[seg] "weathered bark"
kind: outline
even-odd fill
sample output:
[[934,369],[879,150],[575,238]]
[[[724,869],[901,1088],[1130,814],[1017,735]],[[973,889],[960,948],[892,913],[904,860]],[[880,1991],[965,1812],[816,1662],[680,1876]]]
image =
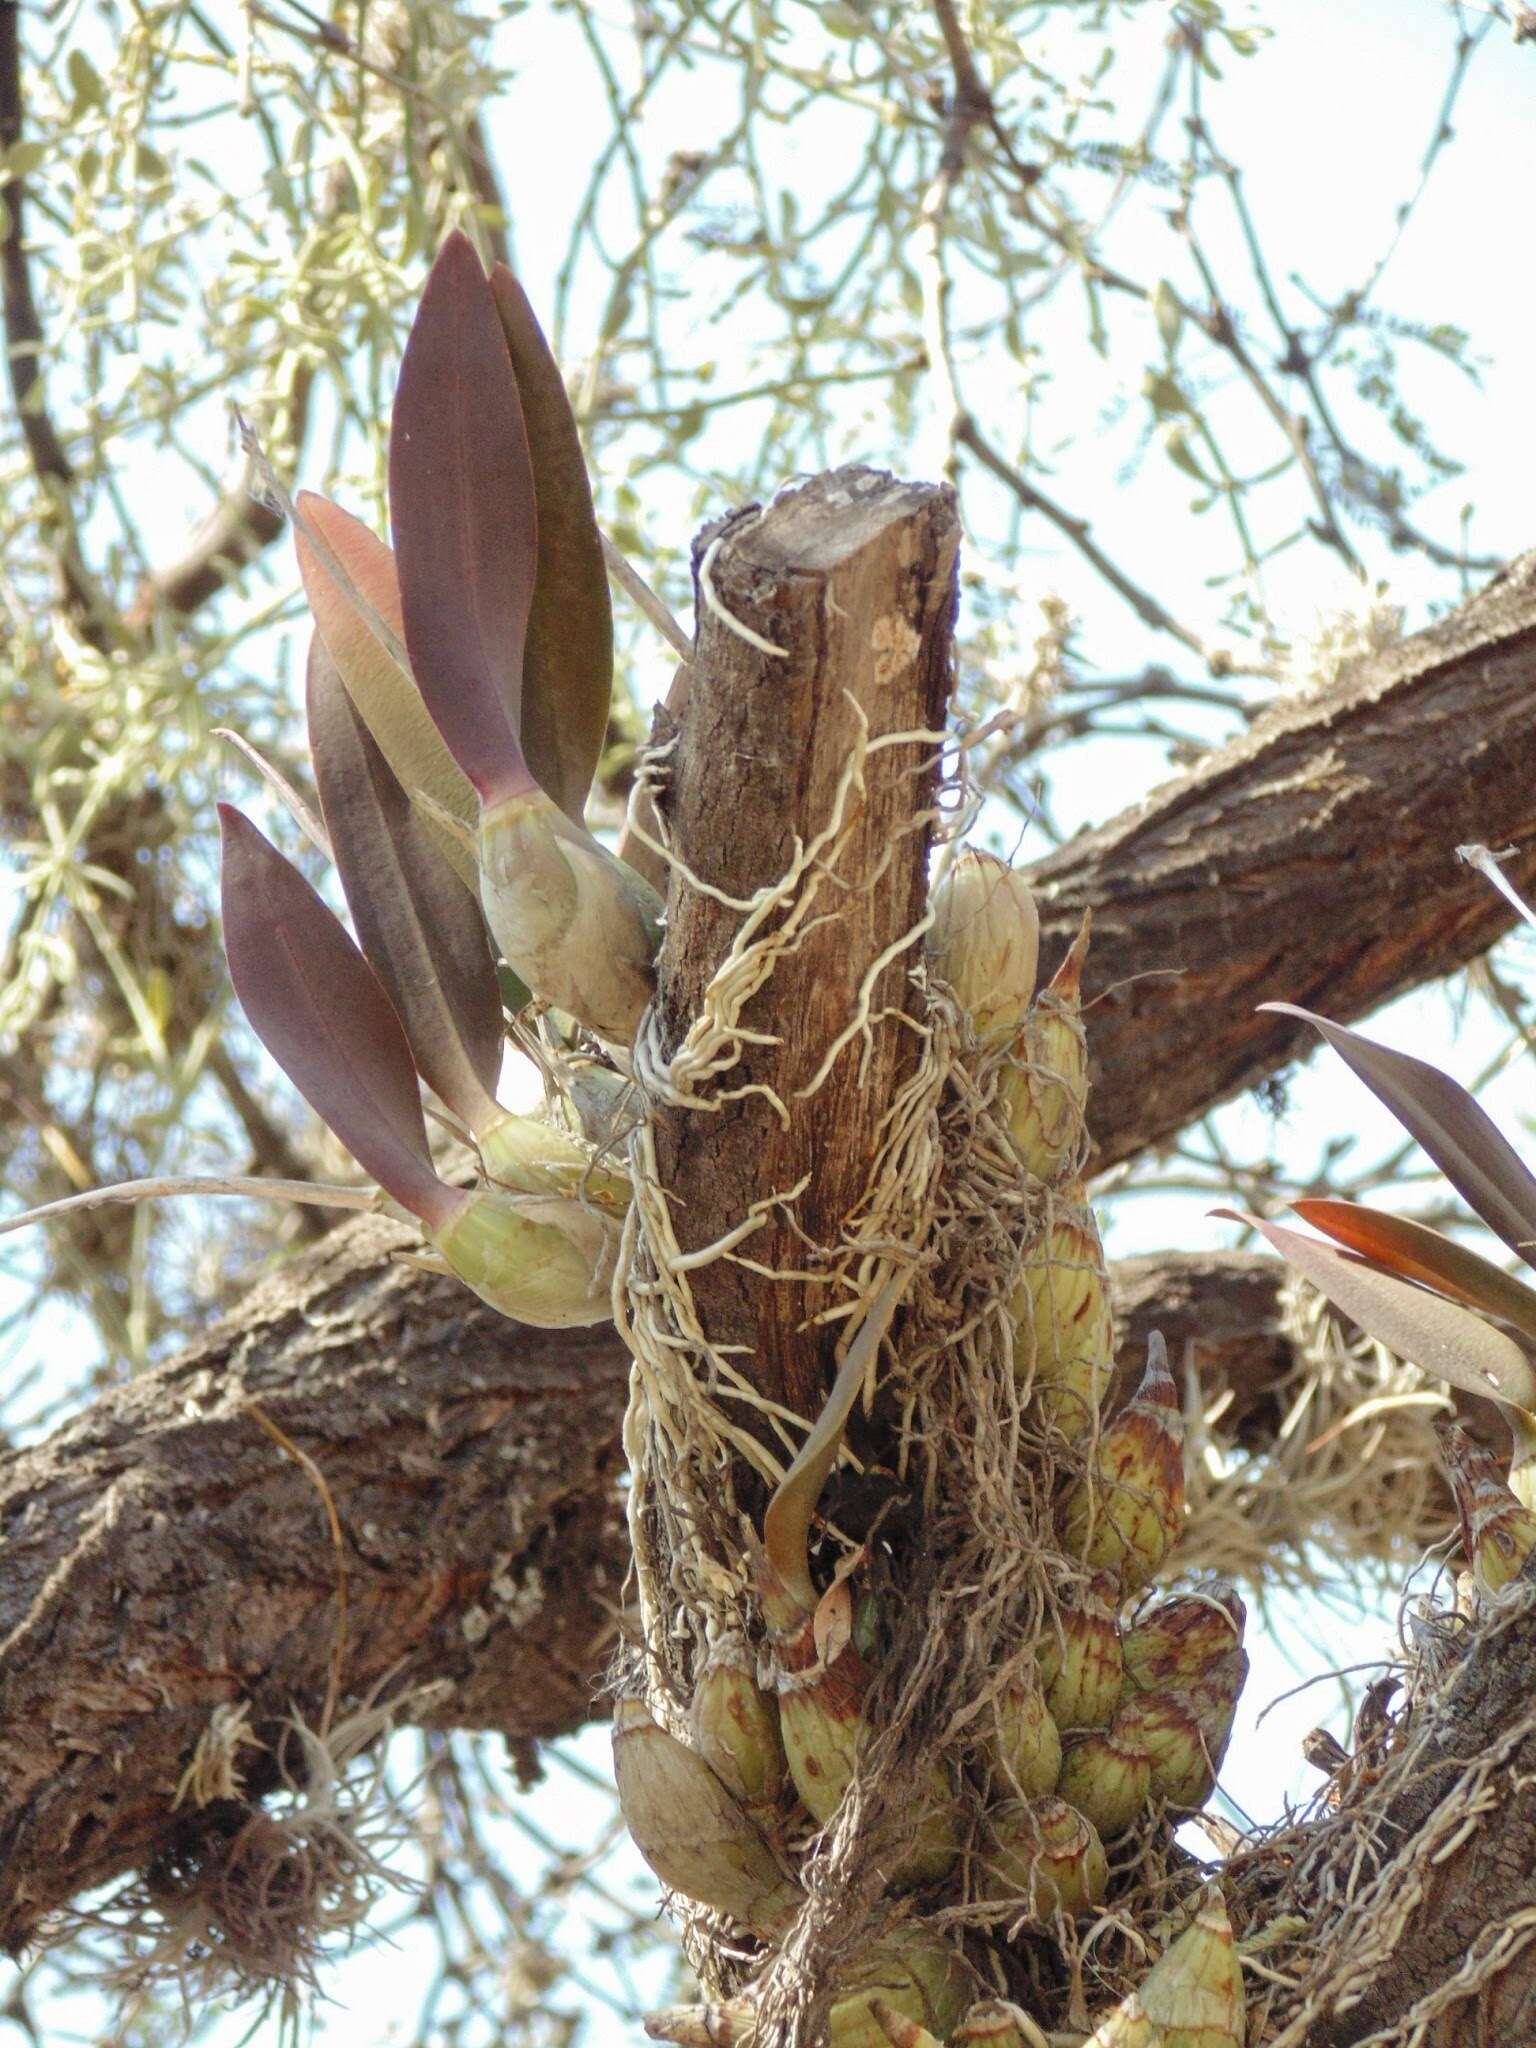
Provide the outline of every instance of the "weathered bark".
[[[0,1465],[7,1574],[0,1582],[0,1754],[0,1939],[25,1940],[44,1911],[217,1818],[172,1811],[175,1787],[214,1704],[248,1698],[258,1732],[294,1707],[313,1720],[323,1704],[336,1641],[336,1566],[317,1489],[249,1412],[252,1399],[323,1473],[346,1535],[345,1692],[446,1676],[454,1689],[433,1707],[439,1721],[541,1735],[583,1719],[619,1594],[625,1552],[613,1485],[624,1367],[612,1332],[544,1333],[513,1329],[450,1285],[379,1265],[387,1226],[352,1226],[276,1280],[185,1358],[113,1394],[50,1443]],[[1280,1056],[1247,1015],[1285,963],[1277,919],[1305,904],[1314,960],[1326,953],[1333,979],[1273,980],[1272,993],[1310,995],[1343,1016],[1479,950],[1508,920],[1487,884],[1435,853],[1462,835],[1519,845],[1516,877],[1532,866],[1533,824],[1512,788],[1536,703],[1516,688],[1536,646],[1536,592],[1529,563],[1451,623],[1370,665],[1327,700],[1292,708],[1126,820],[1043,865],[1055,933],[1071,922],[1074,892],[1099,900],[1098,986],[1144,971],[1157,949],[1197,965],[1196,1000],[1154,982],[1115,992],[1093,1011],[1100,1075],[1093,1120],[1105,1157],[1125,1157]],[[1258,1261],[1215,1298],[1227,1358],[1288,1364]],[[1396,931],[1345,955],[1372,877],[1395,903],[1406,873],[1417,877],[1410,944]],[[1141,1273],[1127,1333],[1206,1313],[1184,1263],[1161,1296]],[[1460,716],[1480,740],[1451,771],[1429,760],[1420,727]],[[754,601],[781,570],[749,558],[745,591],[716,572],[725,603],[763,629]],[[1430,833],[1395,816],[1405,790],[1438,807]],[[703,911],[685,955],[702,975],[714,957]],[[708,794],[678,781],[673,826]],[[851,955],[841,946],[824,970],[856,985]],[[729,889],[752,886],[751,872],[736,866],[709,874]],[[753,708],[773,737],[772,678]],[[1342,837],[1338,817],[1352,805],[1370,829]],[[1229,902],[1247,894],[1244,952]],[[787,803],[806,795],[780,759]],[[1247,856],[1250,830],[1269,848],[1255,868]],[[260,1794],[266,1760],[257,1755],[247,1781]]]
[[[215,1706],[245,1700],[257,1734],[268,1739],[291,1711],[318,1723],[335,1659],[346,1699],[450,1680],[430,1719],[528,1737],[557,1733],[586,1719],[620,1602],[627,1557],[616,1477],[626,1364],[613,1328],[552,1332],[508,1325],[453,1282],[419,1275],[386,1259],[406,1233],[368,1218],[273,1276],[200,1346],[107,1396],[47,1443],[0,1464],[0,1943],[14,1948],[71,1895],[221,1823],[218,1811],[173,1807],[179,1781]],[[311,1460],[333,1500],[345,1541],[340,1573],[319,1488],[259,1423],[256,1408]],[[253,1794],[270,1782],[272,1757],[241,1752]]]
[[1052,966],[1090,907],[1095,937],[1086,977],[1095,1091],[1092,1123],[1101,1167],[1169,1139],[1211,1106],[1251,1086],[1312,1043],[1313,1034],[1293,1021],[1254,1013],[1266,998],[1292,1000],[1344,1022],[1483,953],[1514,921],[1509,905],[1455,850],[1466,841],[1512,851],[1504,870],[1520,890],[1536,882],[1536,554],[1531,554],[1434,627],[1356,665],[1326,693],[1281,700],[1252,730],[1097,831],[1071,842],[1032,870],[1042,904],[1045,964]]
[[[700,629],[670,782],[657,801],[677,850],[659,978],[659,1010],[669,1053],[699,1016],[706,989],[744,923],[744,905],[789,873],[797,852],[830,832],[809,879],[818,892],[794,942],[741,1013],[740,1057],[706,1106],[662,1109],[657,1120],[657,1158],[683,1251],[708,1246],[776,1191],[802,1191],[770,1211],[744,1250],[754,1267],[818,1274],[847,1240],[867,1180],[878,1121],[916,1052],[906,1025],[908,954],[880,960],[922,917],[937,745],[907,742],[869,753],[856,783],[846,781],[862,733],[874,745],[893,734],[942,732],[949,688],[959,525],[952,493],[853,468],[834,472],[705,534],[699,573],[715,599],[699,605]],[[695,1305],[712,1342],[744,1347],[738,1361],[764,1395],[808,1415],[819,1405],[827,1360],[842,1325],[813,1322],[831,1305],[825,1281],[768,1278],[743,1263],[721,1258],[690,1275]],[[868,1027],[834,1047],[861,1007]]]
[[[452,1681],[426,1717],[436,1726],[496,1729],[515,1741],[564,1733],[589,1719],[627,1568],[627,1538],[616,1486],[628,1359],[612,1327],[551,1332],[511,1324],[455,1284],[388,1262],[404,1232],[371,1218],[348,1226],[271,1277],[197,1347],[108,1395],[51,1439],[0,1464],[0,1944],[21,1945],[49,1910],[223,1818],[172,1805],[176,1786],[215,1705],[246,1699],[259,1733],[294,1711],[318,1721],[337,1650],[336,1561],[316,1484],[254,1419],[252,1402],[309,1458],[328,1486],[344,1534],[347,1619],[340,1673],[349,1698],[387,1678],[392,1696],[432,1678]],[[1280,1269],[1271,1261],[1236,1253],[1217,1260],[1172,1261],[1160,1296],[1156,1260],[1129,1261],[1122,1356],[1129,1364],[1154,1319],[1211,1372],[1265,1355]],[[266,1784],[271,1760],[244,1751],[253,1796]],[[406,1697],[402,1718],[423,1719],[422,1706]]]
[[1417,2048],[1505,2048],[1536,2041],[1536,1720],[1532,1704],[1536,1657],[1536,1611],[1527,1599],[1520,1610],[1479,1633],[1420,1739],[1411,1722],[1412,1768],[1386,1806],[1372,1806],[1356,1846],[1356,1901],[1330,1917],[1323,1954],[1301,1991],[1318,2005],[1312,2022],[1285,2037],[1297,2048],[1348,2048],[1362,2042],[1413,2042]]

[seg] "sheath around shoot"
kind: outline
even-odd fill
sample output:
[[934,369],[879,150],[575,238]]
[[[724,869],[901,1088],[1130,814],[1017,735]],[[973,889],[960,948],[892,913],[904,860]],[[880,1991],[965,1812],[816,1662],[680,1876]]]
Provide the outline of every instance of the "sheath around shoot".
[[1133,1399],[1101,1433],[1084,1478],[1069,1493],[1063,1511],[1063,1542],[1090,1564],[1117,1571],[1126,1590],[1131,1592],[1151,1580],[1177,1537],[1184,1515],[1183,1425],[1177,1390],[1168,1368],[1165,1342],[1155,1330],[1149,1337],[1147,1365]]
[[1106,1840],[1124,1831],[1144,1808],[1151,1789],[1151,1756],[1137,1729],[1118,1715],[1107,1730],[1089,1732],[1068,1743],[1057,1787],[1058,1795],[1087,1817]]
[[1122,1652],[1127,1685],[1145,1691],[1169,1688],[1181,1688],[1201,1681],[1222,1658],[1241,1646],[1246,1619],[1246,1606],[1228,1581],[1215,1581],[1202,1591],[1167,1599],[1145,1613],[1122,1637]]
[[410,1043],[377,975],[348,933],[311,887],[239,812],[221,805],[225,941],[232,979],[254,1030],[295,1085],[356,1160],[400,1208],[416,1218],[451,1270],[492,1306],[516,1319],[550,1327],[596,1322],[607,1315],[618,1227],[575,1200],[520,1199],[497,1190],[465,1190],[442,1180],[430,1156]]
[[781,1871],[765,1838],[702,1757],[659,1726],[639,1700],[627,1699],[617,1703],[613,1729],[614,1765],[621,1811],[636,1846],[665,1885],[691,1899],[725,1913],[760,1933],[771,1933],[790,1922],[803,1900],[803,1894]]
[[1084,1143],[1084,1112],[1088,1090],[1086,1041],[1081,1013],[1081,977],[1088,950],[1090,924],[1086,914],[1080,931],[1058,969],[1027,1014],[1014,1048],[1013,1063],[1003,1068],[998,1086],[1015,1142],[1026,1167],[1039,1180],[1050,1182],[1072,1165]]
[[983,1744],[1002,1787],[1013,1786],[1027,1799],[1049,1792],[1055,1788],[1062,1763],[1061,1737],[1036,1673],[1032,1672],[1005,1689],[994,1704],[992,1721]]
[[1522,1573],[1532,1552],[1536,1547],[1536,1512],[1523,1505],[1504,1481],[1497,1460],[1479,1445],[1457,1423],[1439,1425],[1441,1450],[1456,1500],[1465,1555],[1479,1589],[1493,1595]]
[[1243,2048],[1246,2036],[1246,2007],[1241,1963],[1226,1909],[1216,1888],[1212,1887],[1190,1927],[1172,1943],[1143,1981],[1096,2029],[1084,2048]]
[[1046,1920],[1059,1911],[1071,1917],[1102,1903],[1108,1888],[1109,1872],[1104,1846],[1092,1821],[1062,1798],[1051,1794],[1028,1803],[1004,1803],[989,1816],[989,1839],[982,1851],[982,1866],[991,1896],[1024,1898],[1036,1920]]
[[1021,1385],[1028,1385],[1040,1415],[1073,1442],[1081,1441],[1094,1427],[1114,1368],[1114,1330],[1106,1264],[1099,1228],[1080,1181],[1052,1194],[1045,1233],[1025,1259],[1009,1308],[1014,1336],[1014,1372]]
[[696,1750],[747,1809],[773,1809],[782,1793],[786,1774],[786,1763],[775,1705],[756,1683],[750,1651],[743,1637],[733,1636],[715,1642],[695,1680],[690,1705],[690,1730]]
[[[888,2038],[873,2010],[876,2001],[902,2018],[917,2022],[940,2041],[946,2038],[965,2005],[967,1975],[950,1945],[925,1928],[911,1923],[896,1928],[860,1959],[844,1967],[832,1994],[826,2025],[826,2048],[884,2048]],[[644,2024],[651,2038],[681,2043],[681,2048],[744,2048],[759,2037],[757,2000],[750,1990],[736,1997],[702,2006],[676,2008],[649,2016]]]
[[1056,1625],[1035,1647],[1047,1704],[1058,1727],[1063,1732],[1108,1726],[1119,1702],[1124,1678],[1121,1643],[1112,1610],[1118,1591],[1112,1574],[1103,1572],[1062,1606]]
[[1150,1795],[1182,1809],[1199,1809],[1213,1788],[1221,1753],[1211,1754],[1192,1699],[1177,1692],[1136,1693],[1122,1703],[1113,1728],[1129,1736],[1150,1758]]
[[950,2048],[1050,2048],[1047,2037],[1032,2018],[1012,2002],[1000,1999],[986,1999],[970,2007],[951,2037]]

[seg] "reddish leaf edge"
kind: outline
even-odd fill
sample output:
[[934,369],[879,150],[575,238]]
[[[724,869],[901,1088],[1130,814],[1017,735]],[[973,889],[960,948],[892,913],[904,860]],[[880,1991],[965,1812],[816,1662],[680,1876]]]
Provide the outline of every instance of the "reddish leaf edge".
[[1381,1268],[1372,1261],[1344,1251],[1324,1239],[1222,1206],[1207,1213],[1257,1231],[1278,1254],[1365,1332],[1426,1373],[1470,1394],[1529,1409],[1536,1404],[1536,1372],[1526,1351],[1501,1330],[1466,1307]]
[[1341,1246],[1381,1268],[1508,1323],[1536,1340],[1536,1290],[1445,1235],[1415,1221],[1337,1198],[1302,1197],[1290,1205],[1302,1220]]

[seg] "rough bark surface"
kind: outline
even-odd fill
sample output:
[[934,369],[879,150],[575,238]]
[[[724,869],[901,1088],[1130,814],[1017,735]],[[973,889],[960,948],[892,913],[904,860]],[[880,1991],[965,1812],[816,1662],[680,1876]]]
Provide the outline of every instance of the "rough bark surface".
[[[337,1641],[337,1563],[316,1485],[255,1419],[252,1400],[323,1473],[344,1529],[347,1620],[342,1652],[345,1693],[446,1677],[439,1721],[537,1736],[584,1719],[620,1595],[625,1550],[614,1482],[624,1366],[612,1331],[542,1333],[502,1324],[456,1287],[387,1265],[388,1225],[351,1225],[275,1279],[185,1357],[113,1393],[47,1444],[0,1463],[0,1758],[0,1940],[25,1941],[49,1906],[159,1852],[212,1818],[173,1810],[174,1791],[215,1704],[247,1698],[259,1733],[294,1707],[313,1720],[323,1703]],[[1042,864],[1051,935],[1059,941],[1086,900],[1097,906],[1094,1124],[1105,1160],[1129,1156],[1288,1056],[1293,1034],[1250,1015],[1265,994],[1301,997],[1343,1018],[1476,954],[1509,923],[1501,901],[1449,851],[1462,837],[1518,847],[1508,872],[1529,886],[1536,863],[1536,826],[1525,765],[1536,724],[1536,559],[1529,559],[1453,619],[1358,670],[1328,696],[1293,705],[1129,816]],[[1258,1261],[1211,1293],[1185,1262],[1158,1284],[1143,1270],[1128,1296],[1128,1337],[1214,1310],[1228,1371],[1286,1366]],[[772,639],[798,596],[782,560],[749,551],[766,520],[714,565],[721,600]],[[781,700],[788,673],[760,659],[749,727],[733,744],[765,744],[764,776],[798,817],[809,793],[780,743],[805,714]],[[1478,1879],[1512,1897],[1529,1863],[1528,1817],[1512,1804],[1510,1831],[1488,1829],[1470,1880],[1440,1900],[1447,1918],[1474,1912]],[[1508,1678],[1469,1674],[1455,1742],[1480,1741],[1536,1663],[1533,1644],[1508,1650]],[[724,946],[707,901],[675,919],[675,1004]],[[735,894],[782,872],[788,834],[760,858],[735,840],[707,878]],[[673,790],[673,829],[709,809],[708,771]],[[817,638],[795,654],[797,687],[812,688],[836,648]],[[822,966],[847,988],[856,969],[843,926]],[[733,1137],[742,1185],[762,1186],[763,1162]],[[689,726],[686,760],[708,760],[711,725]],[[1523,2007],[1483,2038],[1532,2036]],[[797,1367],[812,1390],[822,1362],[812,1347]],[[939,587],[937,547],[912,584]],[[1125,983],[1175,962],[1185,978]],[[938,704],[920,713],[876,730],[934,723]],[[711,1171],[729,1159],[712,1117]],[[835,1192],[822,1209],[829,1232],[842,1220]],[[818,596],[823,631],[845,628]],[[709,1232],[680,1209],[680,1234]],[[749,1314],[723,1294],[721,1318]]]
[[[742,1054],[708,1107],[668,1109],[659,1116],[658,1162],[683,1251],[714,1242],[775,1191],[802,1191],[772,1212],[743,1250],[755,1266],[816,1273],[844,1242],[865,1188],[879,1114],[894,1098],[915,1041],[897,1020],[905,1009],[908,955],[881,959],[922,918],[928,838],[924,817],[936,783],[937,747],[914,741],[868,754],[860,788],[842,789],[862,729],[874,743],[891,734],[942,731],[948,698],[959,525],[952,493],[859,469],[839,470],[706,532],[696,574],[714,595],[698,607],[701,623],[669,786],[657,800],[676,849],[658,1000],[669,1051],[684,1037],[757,892],[772,889],[843,808],[844,830],[819,858],[827,879],[797,942],[742,1013]],[[824,1281],[784,1282],[722,1258],[690,1275],[695,1304],[712,1342],[742,1347],[738,1362],[764,1394],[804,1414],[815,1412],[840,1324],[807,1326],[831,1305]],[[813,1094],[812,1084],[859,1005],[866,982],[870,1029],[848,1041]]]
[[[347,1620],[340,1674],[349,1699],[387,1678],[392,1695],[431,1679],[452,1681],[428,1716],[436,1726],[497,1729],[515,1740],[562,1734],[592,1717],[597,1678],[621,1602],[628,1546],[617,1485],[628,1360],[612,1327],[548,1332],[510,1324],[459,1287],[390,1262],[405,1233],[372,1219],[348,1225],[268,1280],[198,1347],[98,1401],[79,1421],[0,1467],[0,1944],[21,1946],[51,1908],[221,1821],[218,1812],[172,1808],[176,1787],[216,1705],[247,1699],[259,1733],[291,1711],[318,1720],[337,1652],[336,1558],[316,1484],[255,1420],[254,1401],[324,1476],[344,1532]],[[1274,1331],[1279,1267],[1250,1254],[1130,1261],[1116,1272],[1123,1374],[1138,1368],[1154,1321],[1180,1350],[1188,1339],[1206,1380],[1239,1371],[1242,1402],[1263,1403],[1257,1360],[1283,1375],[1293,1361]],[[251,1794],[264,1790],[262,1759],[247,1751]]]
[[1514,921],[1509,905],[1455,850],[1468,841],[1511,852],[1504,872],[1525,893],[1536,884],[1536,554],[1529,555],[1436,626],[1354,666],[1327,692],[1280,701],[1250,732],[1100,829],[1071,842],[1031,871],[1042,903],[1043,967],[1053,967],[1089,907],[1095,934],[1086,977],[1099,1166],[1172,1138],[1208,1107],[1252,1085],[1313,1043],[1314,1034],[1290,1020],[1255,1014],[1260,1001],[1283,998],[1346,1022],[1484,952]]
[[[257,1735],[269,1739],[290,1711],[317,1723],[336,1659],[346,1700],[449,1680],[429,1719],[526,1737],[555,1734],[587,1718],[621,1596],[627,1554],[616,1477],[626,1367],[614,1330],[543,1332],[503,1322],[457,1285],[389,1262],[405,1232],[366,1218],[265,1283],[199,1347],[107,1396],[48,1442],[0,1464],[0,1943],[13,1949],[70,1896],[220,1822],[214,1810],[174,1809],[177,1786],[216,1706],[246,1700]],[[318,1486],[259,1423],[252,1404],[313,1462],[334,1502],[345,1542],[339,1568]],[[262,1791],[272,1760],[245,1750],[249,1790]],[[345,1625],[338,1638],[338,1577],[345,1585]]]
[[[1399,1795],[1374,1815],[1369,1844],[1360,1850],[1375,1909],[1339,1915],[1314,1978],[1322,2009],[1305,2035],[1305,2048],[1351,2048],[1358,2043],[1413,2043],[1415,2048],[1511,2048],[1536,2041],[1536,1740],[1532,1677],[1536,1670],[1536,1606],[1528,1595],[1522,1611],[1475,1637],[1466,1660],[1438,1706],[1430,1735]],[[1488,1787],[1491,1796],[1465,1834],[1435,1817],[1471,1764],[1496,1756]],[[1382,1962],[1376,1922],[1384,1903],[1394,1914],[1396,1937]],[[1488,1950],[1503,1929],[1507,1942],[1495,1968],[1477,1969],[1471,1958]],[[1465,1968],[1469,1981],[1459,1991],[1453,1982]]]

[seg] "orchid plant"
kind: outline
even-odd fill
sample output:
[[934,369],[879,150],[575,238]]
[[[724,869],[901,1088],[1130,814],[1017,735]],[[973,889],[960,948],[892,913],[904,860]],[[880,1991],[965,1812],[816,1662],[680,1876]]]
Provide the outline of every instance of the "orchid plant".
[[[607,729],[612,686],[612,626],[603,549],[566,387],[520,285],[503,265],[487,276],[466,236],[452,235],[433,264],[404,355],[392,415],[390,493],[393,551],[337,506],[307,494],[294,509],[300,567],[316,623],[308,669],[309,736],[326,828],[361,948],[283,858],[239,814],[224,807],[224,926],[232,979],[253,1027],[296,1086],[392,1201],[415,1218],[447,1264],[496,1307],[533,1322],[592,1321],[606,1313],[624,1185],[567,1132],[508,1114],[496,1100],[504,1027],[495,951],[525,986],[606,1041],[627,1044],[651,993],[661,907],[653,889],[588,833],[582,817]],[[472,1135],[493,1187],[453,1188],[435,1173],[423,1125],[418,1075]]]
[[[1528,1348],[1536,1343],[1536,1288],[1432,1227],[1361,1204],[1332,1198],[1302,1198],[1292,1206],[1316,1236],[1259,1218],[1214,1212],[1248,1224],[1367,1335],[1461,1392],[1493,1400],[1508,1425],[1512,1445],[1507,1486],[1490,1457],[1458,1426],[1441,1431],[1442,1448],[1461,1515],[1464,1549],[1482,1583],[1502,1582],[1489,1550],[1492,1529],[1531,1526],[1526,1551],[1536,1540],[1536,1372]],[[1441,1070],[1289,1003],[1261,1006],[1311,1024],[1416,1140],[1477,1217],[1529,1267],[1536,1268],[1536,1178],[1470,1094]]]
[[[437,1259],[508,1316],[551,1326],[606,1318],[628,1181],[571,1127],[509,1113],[496,1098],[505,1041],[504,1003],[542,999],[622,1061],[653,989],[662,904],[653,887],[587,831],[583,815],[609,725],[614,636],[604,549],[566,386],[521,286],[502,264],[487,276],[469,239],[457,232],[444,243],[425,286],[399,374],[390,433],[391,547],[341,507],[308,492],[291,508],[301,575],[314,620],[307,670],[307,720],[321,819],[268,769],[288,808],[335,862],[357,940],[291,863],[236,809],[222,804],[224,931],[231,977],[251,1025],[284,1072],[379,1188],[384,1207],[418,1222]],[[348,1201],[355,1191],[234,1180],[211,1183],[132,1182],[7,1220],[7,1229],[85,1203],[207,1188]],[[422,1084],[468,1142],[480,1172],[470,1187],[444,1178],[434,1162],[423,1111]]]

